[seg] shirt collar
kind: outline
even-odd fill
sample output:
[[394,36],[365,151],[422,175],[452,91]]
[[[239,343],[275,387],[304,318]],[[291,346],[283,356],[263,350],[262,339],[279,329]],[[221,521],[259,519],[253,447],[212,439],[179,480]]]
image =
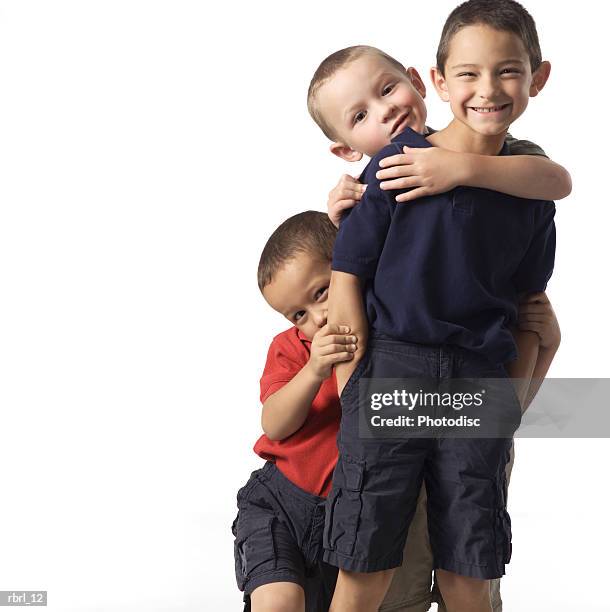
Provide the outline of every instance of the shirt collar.
[[297,332],[297,338],[301,341],[308,344],[306,345],[308,346],[311,344],[311,340],[306,337],[300,329],[296,328]]
[[[416,132],[409,127],[408,127],[390,141],[394,144],[403,144],[408,146],[425,147],[429,147],[434,146],[424,137],[426,136]],[[498,154],[502,156],[511,154],[509,148],[505,140],[502,148]],[[425,134],[428,135],[436,132],[437,131],[425,125]]]
[[504,141],[503,145],[498,155],[502,156],[506,155],[510,155],[510,152],[508,144]]
[[415,131],[409,127],[408,127],[395,137],[391,139],[391,143],[396,144],[416,147],[420,148],[432,146],[423,135]]

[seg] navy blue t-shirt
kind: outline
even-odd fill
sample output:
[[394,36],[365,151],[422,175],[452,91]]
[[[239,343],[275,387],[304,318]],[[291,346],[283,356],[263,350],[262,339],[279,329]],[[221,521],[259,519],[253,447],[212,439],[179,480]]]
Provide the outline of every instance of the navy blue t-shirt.
[[[483,354],[495,365],[516,359],[516,348],[509,327],[517,323],[517,294],[543,291],[553,271],[555,248],[554,203],[545,201],[522,199],[486,189],[458,187],[446,193],[420,198],[412,202],[397,204],[394,197],[402,191],[382,191],[375,176],[382,158],[401,152],[403,145],[414,147],[432,146],[423,136],[408,128],[371,159],[359,179],[368,186],[361,201],[343,217],[335,243],[332,266],[333,270],[354,274],[365,281],[365,301],[370,328],[400,340],[424,344],[452,344]],[[506,143],[500,154],[508,154]]]

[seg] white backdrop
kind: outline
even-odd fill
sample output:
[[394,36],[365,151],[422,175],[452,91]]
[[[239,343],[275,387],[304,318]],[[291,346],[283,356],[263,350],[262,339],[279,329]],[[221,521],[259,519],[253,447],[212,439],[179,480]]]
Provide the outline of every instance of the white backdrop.
[[[261,299],[254,280],[259,253],[271,230],[286,217],[305,209],[324,210],[327,193],[342,172],[359,170],[330,155],[326,140],[307,115],[305,100],[309,79],[321,59],[336,49],[359,43],[377,45],[427,76],[445,17],[454,6],[454,1],[365,3],[358,0],[296,3],[152,1],[20,1],[0,2],[0,172],[0,590],[48,590],[50,611],[154,611],[239,610],[240,597],[234,583],[230,525],[235,513],[235,492],[261,462],[250,450],[259,433],[258,383],[270,338],[287,326]],[[538,142],[573,174],[573,195],[558,204],[556,272],[548,289],[563,329],[563,343],[550,374],[559,377],[607,377],[607,227],[610,217],[605,196],[608,81],[604,73],[607,32],[596,1],[581,1],[570,8],[540,0],[525,2],[538,23],[544,57],[553,63],[550,82],[510,132]],[[597,591],[607,580],[607,440],[523,440],[518,443],[510,506],[514,527],[514,554],[504,586],[505,611],[608,610]],[[440,128],[449,121],[449,111],[429,88],[429,124]]]

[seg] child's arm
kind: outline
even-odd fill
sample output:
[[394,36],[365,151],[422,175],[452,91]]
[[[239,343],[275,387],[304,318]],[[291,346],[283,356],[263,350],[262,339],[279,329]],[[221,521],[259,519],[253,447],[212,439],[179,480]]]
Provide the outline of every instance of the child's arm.
[[377,174],[377,178],[383,181],[380,185],[383,190],[412,189],[395,197],[397,202],[408,202],[420,197],[448,191],[459,185],[484,188],[523,198],[546,200],[560,200],[571,193],[571,178],[566,169],[542,155],[518,155],[490,156],[456,152],[436,147],[424,148],[415,148],[403,147],[404,153],[387,157],[380,162],[381,169]]
[[[368,335],[368,325],[363,296],[363,283],[374,278],[379,258],[382,253],[394,210],[396,205],[389,194],[379,189],[379,184],[374,175],[378,168],[375,157],[363,173],[364,183],[369,183],[365,192],[359,194],[363,199],[341,222],[334,245],[331,278],[328,302],[328,322],[341,325],[347,325],[358,340],[354,359],[347,363],[338,364],[336,370],[337,384],[339,395],[365,352]],[[356,180],[346,175],[338,187],[339,193],[342,188],[348,189],[347,199],[352,199],[355,191],[351,185]]]
[[309,361],[294,377],[281,388],[266,399],[263,405],[262,420],[262,429],[270,440],[282,440],[297,431],[305,422],[313,401],[318,392],[323,381],[331,375],[333,365],[342,362],[352,360],[356,349],[354,337],[350,335],[347,327],[327,324],[317,332],[312,341]]
[[328,308],[328,321],[332,324],[347,326],[357,338],[357,347],[353,359],[336,364],[337,387],[340,396],[342,391],[358,363],[362,358],[365,352],[368,335],[368,323],[365,312],[360,279],[356,276],[348,273],[333,271],[331,275]]
[[525,409],[530,382],[534,373],[539,353],[539,336],[534,332],[517,329],[512,332],[517,347],[518,357],[516,360],[509,363],[506,368],[509,376],[513,381],[519,401],[522,407],[522,411]]
[[540,338],[538,355],[525,400],[524,408],[527,409],[536,395],[547,373],[561,342],[561,331],[554,310],[545,292],[530,294],[525,301],[520,304],[519,313],[519,329],[528,332],[535,332]]
[[[397,202],[406,202],[422,196],[448,191],[458,184],[490,189],[519,197],[531,199],[556,200],[567,196],[571,191],[571,179],[567,170],[540,154],[501,156],[485,156],[457,153],[438,148],[412,149],[405,147],[408,153],[386,157],[380,163],[385,169],[377,173],[378,179],[386,179],[380,185],[383,190],[412,187],[411,191],[400,194],[396,197]],[[329,194],[327,204],[328,216],[337,228],[343,212],[352,207],[361,199],[367,186],[345,173]],[[418,164],[412,163],[420,153],[434,151],[427,158],[419,159]],[[525,150],[536,151],[533,145]],[[515,143],[514,150],[520,150]]]
[[516,384],[517,394],[524,411],[528,408],[538,391],[547,373],[560,344],[561,336],[559,325],[551,304],[545,292],[540,292],[527,295],[520,303],[519,310],[518,329],[513,332],[519,354],[519,358],[507,366],[508,373],[514,380]]
[[348,326],[353,334],[358,338],[357,349],[353,360],[348,363],[338,364],[336,369],[337,385],[340,396],[357,364],[365,353],[368,334],[368,323],[363,296],[363,283],[374,278],[379,258],[382,253],[394,210],[396,205],[389,194],[379,189],[379,185],[374,175],[378,167],[375,160],[365,170],[364,177],[368,185],[360,203],[349,211],[349,215],[342,220],[334,245],[331,278],[328,302],[328,322]]

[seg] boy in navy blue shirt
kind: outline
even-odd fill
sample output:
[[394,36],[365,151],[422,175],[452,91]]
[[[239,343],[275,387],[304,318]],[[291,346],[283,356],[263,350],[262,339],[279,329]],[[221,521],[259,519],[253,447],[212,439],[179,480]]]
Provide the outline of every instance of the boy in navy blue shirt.
[[[509,329],[516,321],[518,294],[544,290],[552,271],[554,254],[553,203],[521,199],[489,191],[459,187],[443,195],[422,198],[406,206],[395,206],[396,193],[381,190],[376,175],[381,159],[410,147],[440,146],[457,152],[506,155],[505,137],[510,123],[522,114],[529,100],[544,87],[551,66],[542,62],[534,22],[518,2],[472,0],[451,13],[443,32],[432,80],[442,98],[450,103],[454,118],[448,127],[424,139],[425,114],[420,77],[377,50],[343,54],[317,71],[318,86],[314,89],[320,127],[334,140],[332,151],[353,162],[364,154],[373,156],[362,177],[368,185],[363,201],[342,221],[334,252],[329,321],[349,325],[359,338],[356,365],[336,369],[343,411],[339,444],[340,454],[327,513],[324,559],[342,568],[332,610],[376,610],[395,568],[400,564],[404,540],[423,477],[428,489],[429,529],[439,584],[449,610],[490,611],[488,580],[502,576],[510,555],[510,523],[506,508],[505,470],[511,439],[444,439],[366,443],[358,436],[358,379],[363,378],[478,378],[507,376],[503,365],[515,359],[517,352]],[[518,368],[512,367],[512,374],[531,376],[539,347],[524,336]]]

